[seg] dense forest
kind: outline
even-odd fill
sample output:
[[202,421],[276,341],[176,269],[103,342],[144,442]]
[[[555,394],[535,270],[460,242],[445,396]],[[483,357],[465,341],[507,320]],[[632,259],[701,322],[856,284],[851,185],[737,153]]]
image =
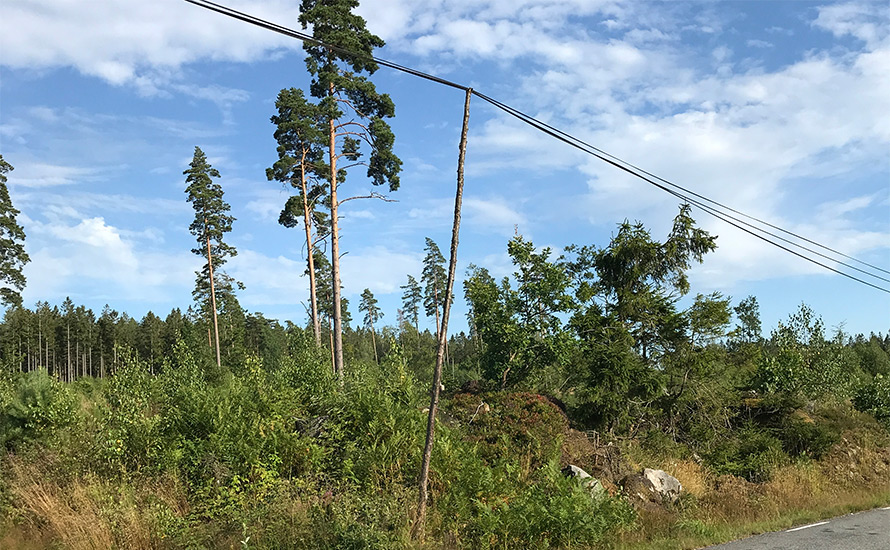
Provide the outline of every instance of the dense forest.
[[[518,232],[506,244],[513,274],[498,279],[483,265],[470,265],[454,289],[469,92],[459,162],[453,238],[449,258],[427,237],[422,272],[405,274],[401,309],[383,312],[370,288],[353,305],[341,294],[338,208],[354,199],[387,199],[385,194],[347,195],[358,168],[375,188],[397,191],[401,166],[387,119],[395,116],[393,101],[368,79],[378,69],[371,53],[384,42],[367,30],[353,0],[302,1],[300,20],[316,41],[305,43],[310,90],[282,89],[270,118],[277,148],[265,176],[293,192],[282,206],[279,223],[303,232],[309,302],[306,323],[283,322],[243,309],[237,297],[244,286],[225,272],[226,261],[238,252],[225,238],[235,228],[219,174],[198,146],[184,175],[185,200],[194,208],[194,254],[201,258],[190,306],[137,319],[108,305],[98,312],[69,300],[24,306],[25,236],[5,185],[12,166],[0,155],[0,298],[6,307],[0,331],[0,546],[28,548],[552,548],[639,547],[669,540],[673,547],[690,547],[822,514],[886,503],[890,495],[890,333],[850,334],[827,326],[805,303],[775,327],[762,328],[757,298],[693,293],[687,273],[718,247],[719,239],[698,226],[687,203],[680,205],[667,236],[653,235],[642,223],[620,222],[608,243],[566,243],[562,251],[538,247]],[[646,499],[635,486],[644,468],[665,470],[684,485],[677,499]],[[468,306],[467,331],[447,334],[452,296],[461,294]],[[596,484],[566,474],[574,465],[594,475]]]

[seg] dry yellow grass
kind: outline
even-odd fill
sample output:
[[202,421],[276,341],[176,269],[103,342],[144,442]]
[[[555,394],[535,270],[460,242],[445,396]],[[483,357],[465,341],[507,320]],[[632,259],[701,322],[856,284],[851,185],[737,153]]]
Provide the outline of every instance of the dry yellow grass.
[[[68,479],[63,482],[48,473],[50,469],[34,464],[26,464],[12,457],[7,463],[9,489],[26,523],[8,531],[4,537],[4,546],[19,547],[11,541],[19,539],[23,542],[31,539],[44,540],[72,550],[101,550],[119,548],[138,550],[159,548],[160,542],[156,536],[151,513],[129,489],[90,477]],[[188,513],[186,500],[180,487],[172,480],[140,488],[140,493],[158,500],[168,509],[181,517]]]
[[699,464],[691,460],[676,460],[662,465],[662,469],[679,480],[685,492],[689,493],[697,498],[701,498],[707,494],[712,488],[713,482],[709,473]]
[[780,509],[804,508],[819,500],[822,492],[830,486],[829,480],[825,478],[816,466],[811,464],[798,465],[782,467],[775,471],[770,480],[763,485],[763,489],[769,500]]
[[90,487],[77,480],[64,489],[54,482],[47,481],[38,468],[11,461],[10,470],[12,476],[11,491],[31,520],[33,531],[46,531],[50,537],[61,542],[65,547],[78,550],[102,550],[114,548],[114,535],[108,522],[103,518],[99,507],[90,493]]

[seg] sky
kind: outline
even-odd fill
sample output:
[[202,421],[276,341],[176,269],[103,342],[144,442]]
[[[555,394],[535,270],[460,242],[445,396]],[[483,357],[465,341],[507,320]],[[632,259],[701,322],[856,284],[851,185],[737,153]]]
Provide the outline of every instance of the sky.
[[[890,269],[890,3],[880,2],[533,0],[363,0],[358,11],[386,44],[375,55],[470,86],[686,188],[885,269]],[[276,224],[289,191],[264,175],[277,157],[271,118],[280,88],[309,88],[301,43],[177,0],[78,2],[67,0],[6,0],[0,36],[0,153],[15,169],[7,181],[32,261],[26,267],[25,305],[71,299],[99,311],[106,303],[139,319],[149,310],[163,316],[174,307],[187,308],[202,259],[189,252],[196,244],[187,229],[193,217],[182,174],[199,145],[222,176],[219,180],[236,221],[226,240],[239,250],[225,268],[247,287],[238,295],[244,308],[274,318],[305,322],[308,291],[301,231]],[[557,254],[569,244],[606,246],[622,220],[639,221],[664,240],[679,206],[678,199],[531,129],[476,99],[472,102],[458,273],[461,279],[470,263],[488,268],[497,278],[513,272],[505,245],[516,232]],[[351,201],[341,209],[344,294],[356,319],[360,292],[368,287],[378,299],[387,324],[394,324],[407,274],[420,278],[425,236],[434,239],[447,255],[464,93],[382,67],[371,79],[396,102],[395,150],[404,163],[396,202]],[[854,333],[890,330],[890,296],[795,257],[693,208],[693,218],[717,238],[718,249],[691,270],[692,295],[718,291],[738,301],[757,295],[765,332],[806,302],[828,325]],[[297,1],[228,0],[227,6],[299,30]],[[352,171],[340,195],[364,195],[372,188],[360,170]],[[450,327],[465,330],[467,309],[460,290]]]

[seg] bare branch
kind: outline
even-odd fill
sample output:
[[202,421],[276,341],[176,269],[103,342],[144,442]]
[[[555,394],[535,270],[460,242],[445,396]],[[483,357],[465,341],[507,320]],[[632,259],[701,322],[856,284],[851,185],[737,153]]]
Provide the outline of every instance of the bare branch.
[[381,200],[385,202],[398,202],[398,200],[389,198],[385,195],[376,192],[372,192],[368,195],[362,196],[355,196],[344,199],[339,201],[337,205],[341,205],[344,203],[352,200],[361,199],[376,199]]

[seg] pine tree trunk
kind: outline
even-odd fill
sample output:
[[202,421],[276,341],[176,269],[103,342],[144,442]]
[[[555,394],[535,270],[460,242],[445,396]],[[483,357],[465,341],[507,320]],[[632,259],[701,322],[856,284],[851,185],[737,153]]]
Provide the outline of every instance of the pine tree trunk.
[[334,352],[334,347],[333,324],[333,320],[330,320],[329,325],[330,329],[329,333],[331,356],[332,371],[336,376],[337,370]]
[[[311,213],[308,204],[308,196],[305,173],[304,167],[301,171],[301,192],[303,197],[304,219],[308,256],[308,261],[310,284],[310,298],[312,315],[312,319],[316,346],[321,347],[320,320],[318,314],[318,309],[316,287],[313,248],[314,244],[311,231],[312,224]],[[304,150],[302,162],[305,163],[306,154]]]
[[[211,292],[211,303],[213,315],[213,323],[215,339],[215,346],[217,365],[219,369],[221,366],[219,337],[217,311],[215,295],[215,289],[210,242],[209,234],[205,234],[207,247],[208,261],[208,267]],[[207,221],[205,217],[204,222],[206,229]]]
[[[342,322],[340,276],[339,251],[338,209],[337,188],[338,182],[336,164],[336,145],[335,141],[336,135],[335,123],[332,118],[329,123],[329,157],[331,173],[331,252],[332,256],[331,265],[332,272],[333,320],[333,343],[334,365],[335,371],[342,383],[344,372],[342,341]],[[335,91],[331,82],[329,93],[332,97]]]
[[377,351],[375,335],[375,331],[372,323],[371,325],[371,329],[372,343],[374,350],[375,363],[379,364],[378,352]]
[[434,279],[434,308],[435,312],[436,332],[436,340],[438,343],[440,331],[439,299],[438,286],[438,281]]
[[434,440],[435,422],[440,389],[445,346],[447,339],[447,326],[451,303],[456,267],[464,176],[464,163],[466,151],[470,101],[472,93],[472,89],[466,89],[463,123],[459,147],[459,154],[457,174],[457,184],[448,275],[445,291],[441,328],[437,346],[436,364],[433,377],[427,429],[419,482],[419,495],[417,511],[412,533],[415,537],[423,540],[428,496],[428,477]]

